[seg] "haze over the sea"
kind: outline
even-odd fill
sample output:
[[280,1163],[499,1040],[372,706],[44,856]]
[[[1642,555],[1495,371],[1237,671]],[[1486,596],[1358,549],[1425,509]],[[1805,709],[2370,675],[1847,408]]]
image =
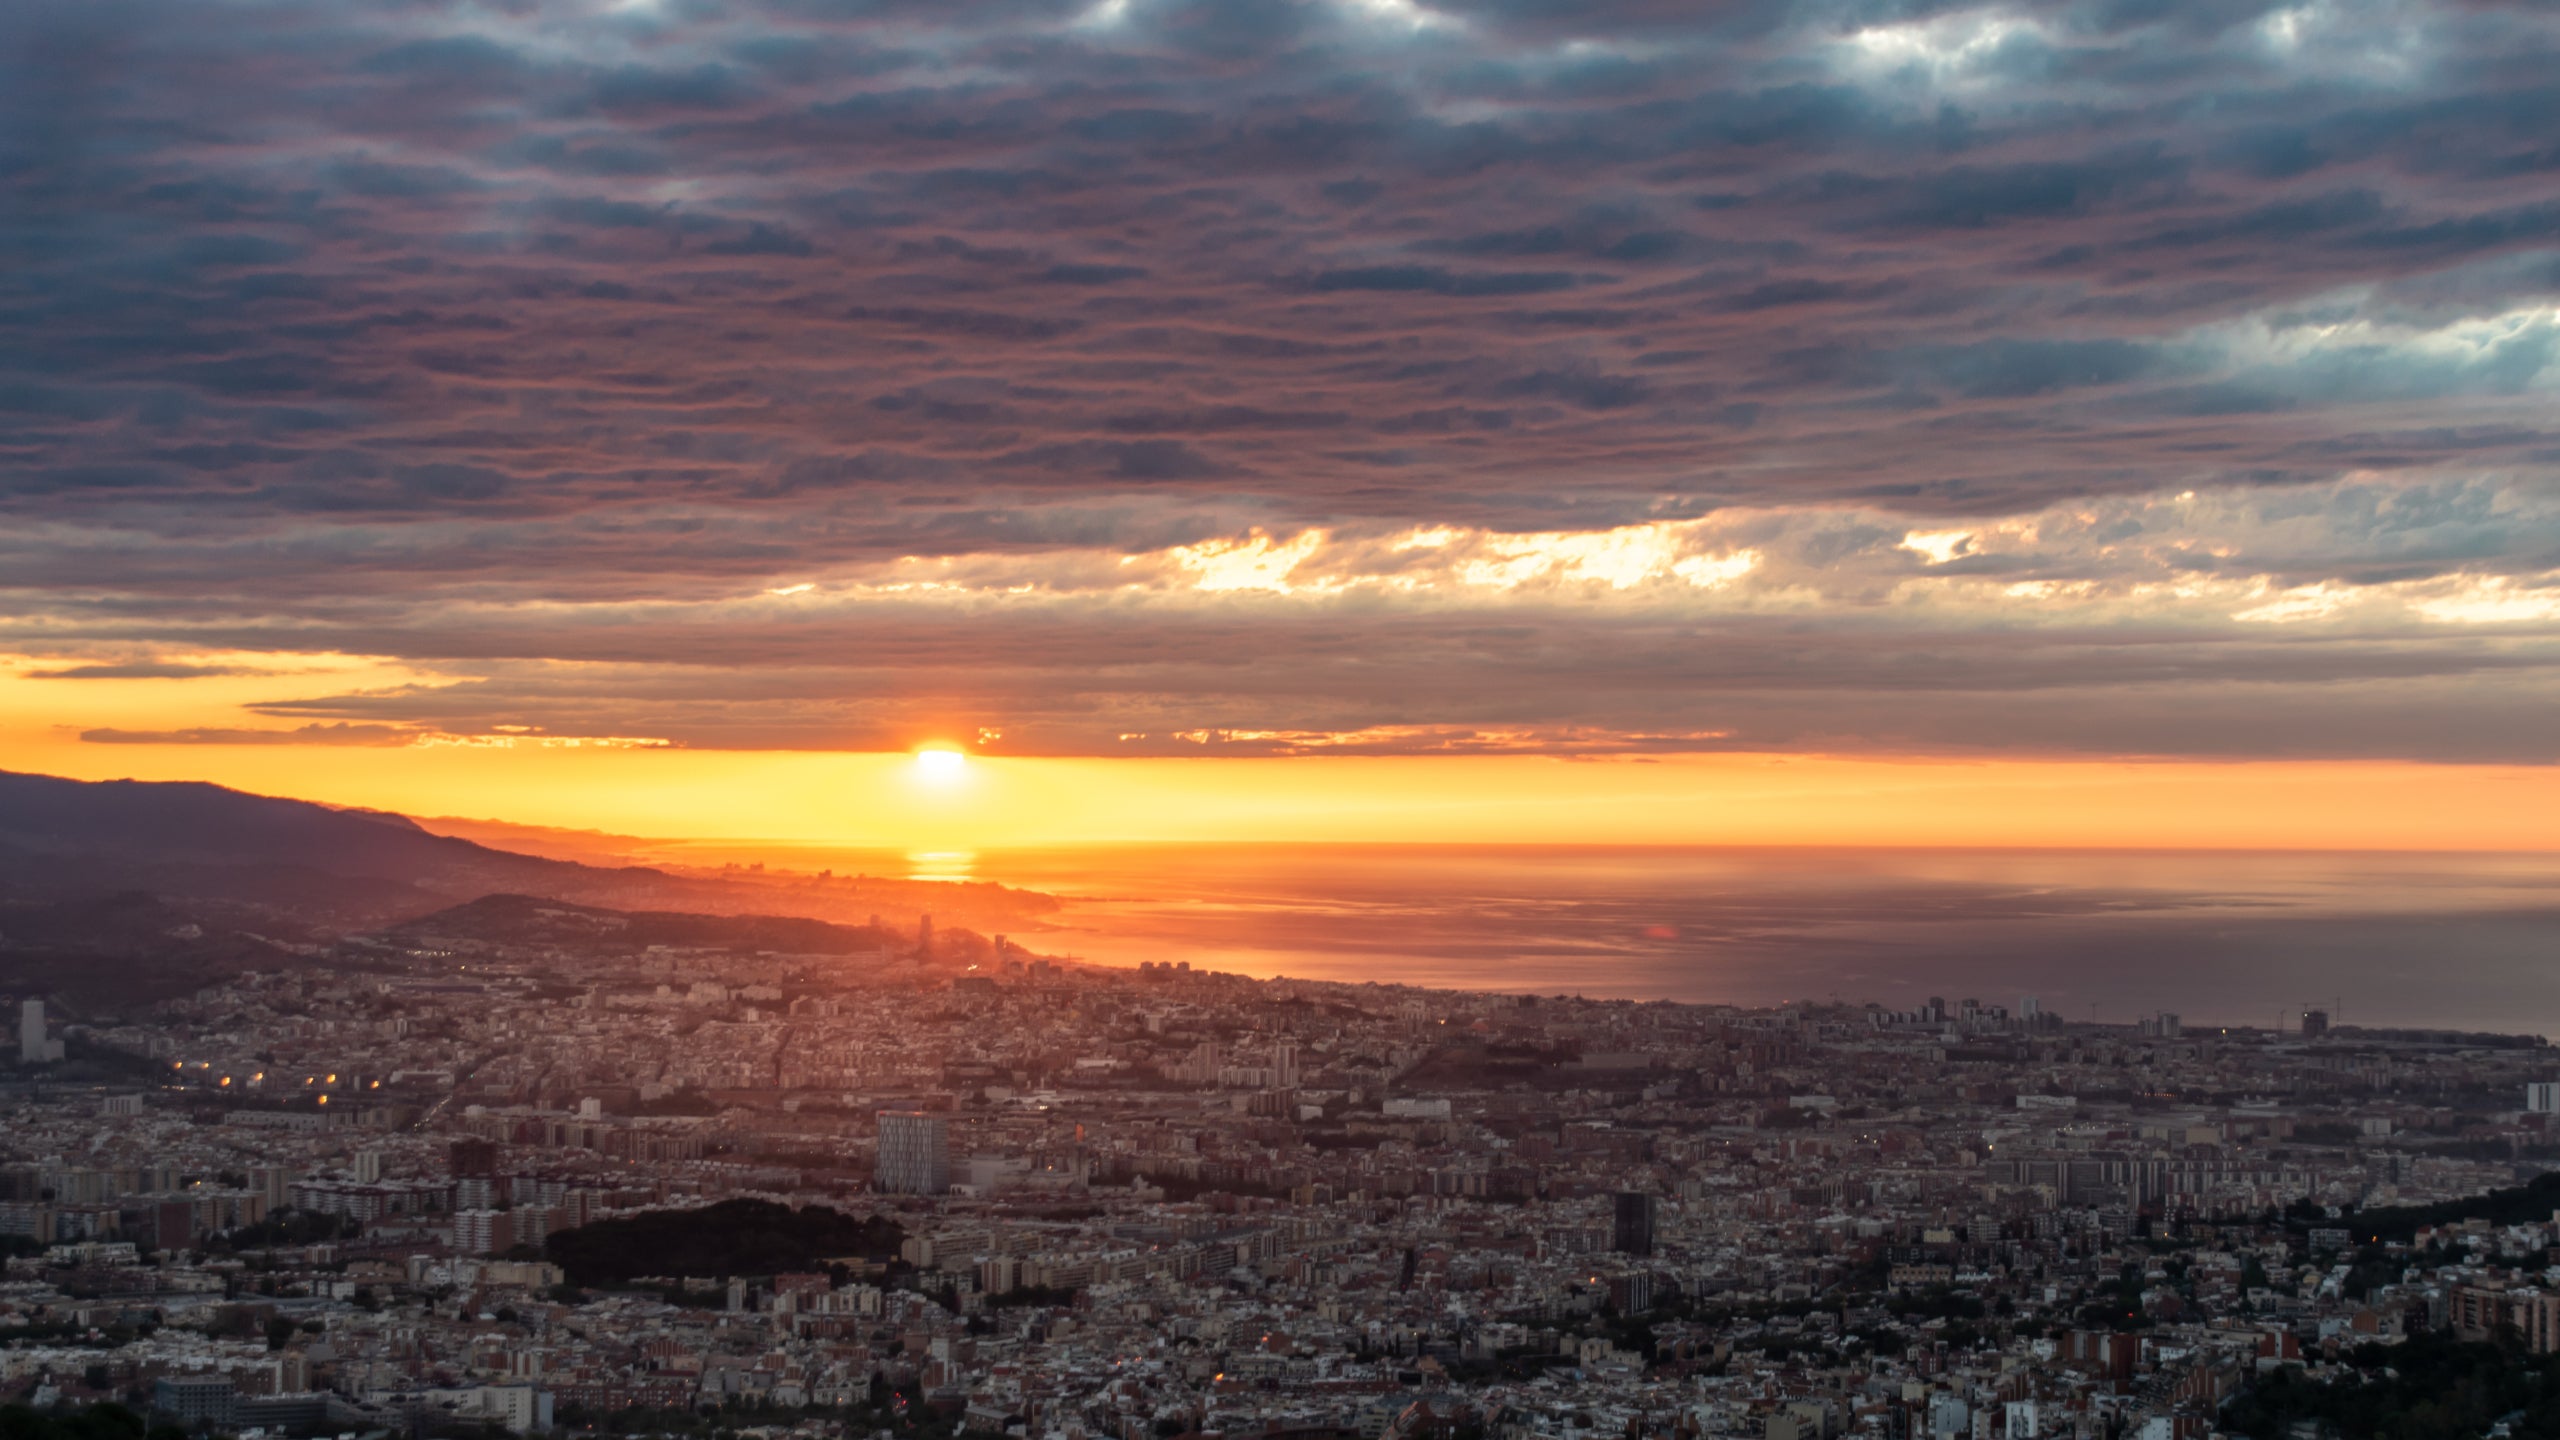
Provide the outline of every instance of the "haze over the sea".
[[778,867],[1020,885],[1069,900],[1055,926],[1016,938],[1037,950],[1120,964],[1179,961],[1242,973],[1552,994],[1754,1004],[1833,999],[1909,1008],[1933,994],[2010,1005],[2026,994],[2070,1018],[2121,1022],[2166,1009],[2194,1024],[2275,1025],[2309,1007],[2334,1010],[2347,1023],[2560,1035],[2560,857],[2552,854],[1806,848],[1228,845],[917,852],[668,845],[655,855],[695,863],[758,855]]

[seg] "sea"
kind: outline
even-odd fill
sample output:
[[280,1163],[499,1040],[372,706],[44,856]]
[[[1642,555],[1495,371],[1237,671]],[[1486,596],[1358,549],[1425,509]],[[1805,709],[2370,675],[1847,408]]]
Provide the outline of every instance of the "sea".
[[2560,1036],[2560,854],[1783,848],[1777,849],[1232,844],[1095,846],[1072,849],[798,857],[794,863],[930,879],[995,881],[1050,893],[1068,902],[1047,928],[1013,937],[1037,951],[1126,966],[1153,960],[1242,973],[1537,994],[1762,1005],[1814,998],[1914,1009],[1933,997],[2043,1010],[2119,1024],[2170,1011],[2186,1026],[2298,1027],[2309,1009],[2347,1026],[2455,1029]]

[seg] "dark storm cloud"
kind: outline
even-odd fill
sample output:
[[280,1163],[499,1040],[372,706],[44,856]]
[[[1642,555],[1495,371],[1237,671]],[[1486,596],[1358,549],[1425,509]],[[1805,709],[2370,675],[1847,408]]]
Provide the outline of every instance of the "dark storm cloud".
[[[2200,532],[2155,567],[2283,587],[2505,583],[2413,600],[2530,624],[2560,552],[2541,500],[2560,479],[2560,18],[2528,3],[1836,0],[1698,5],[1649,0],[1033,0],[989,5],[312,3],[36,0],[0,16],[0,501],[7,631],[25,642],[353,649],[451,666],[556,659],[665,666],[670,687],[769,651],[752,625],[706,660],[698,634],[579,606],[708,603],[903,556],[1155,551],[1245,531],[1598,530],[1736,511],[1858,515],[1873,537],[1801,524],[1770,562],[1823,601],[1781,649],[1823,654],[1823,684],[1733,661],[1734,627],[1553,607],[1470,662],[1389,612],[1231,622],[1171,603],[1054,612],[1032,628],[1077,684],[1011,661],[1013,620],[986,610],[897,615],[936,647],[712,717],[617,671],[630,711],[703,743],[837,743],[928,662],[988,717],[1116,753],[1121,732],[1543,726],[1772,744],[1995,744],[2222,753],[2521,754],[2547,656],[2534,639],[2259,638],[2228,674],[2220,634],[2157,616],[2197,657],[2155,672],[2093,639],[2056,681],[1998,642],[2003,591],[1870,627],[1911,576],[2072,586],[2108,569],[2107,551],[1969,553],[1920,572],[1898,534],[2192,490],[2331,497],[2304,538],[2269,510],[2237,544]],[[793,637],[844,654],[889,621],[838,610]],[[2450,493],[2491,512],[2415,545],[2408,516]],[[1228,694],[1219,666],[1258,645],[1272,699]],[[585,733],[651,733],[592,694]],[[478,723],[391,696],[386,724]],[[836,674],[788,645],[759,662]]]

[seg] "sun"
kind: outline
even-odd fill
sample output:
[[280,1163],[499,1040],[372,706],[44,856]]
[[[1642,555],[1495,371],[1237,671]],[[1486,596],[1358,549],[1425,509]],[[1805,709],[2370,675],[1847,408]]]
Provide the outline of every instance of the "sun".
[[933,785],[949,785],[958,782],[965,774],[968,761],[964,752],[950,747],[927,747],[916,752],[913,762],[914,772],[920,780]]

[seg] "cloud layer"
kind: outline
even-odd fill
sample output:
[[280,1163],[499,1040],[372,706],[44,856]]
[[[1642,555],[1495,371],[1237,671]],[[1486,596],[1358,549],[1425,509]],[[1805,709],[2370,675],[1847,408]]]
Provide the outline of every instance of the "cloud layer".
[[2549,759],[2560,577],[2560,23],[2547,6],[2447,0],[1711,3],[1359,0],[382,4],[36,0],[0,19],[0,641],[60,680],[183,678],[209,653],[391,656],[430,679],[390,691],[305,695],[229,725],[95,739],[348,745],[507,737],[739,746],[895,746],[931,731],[1027,753],[1825,748]]

